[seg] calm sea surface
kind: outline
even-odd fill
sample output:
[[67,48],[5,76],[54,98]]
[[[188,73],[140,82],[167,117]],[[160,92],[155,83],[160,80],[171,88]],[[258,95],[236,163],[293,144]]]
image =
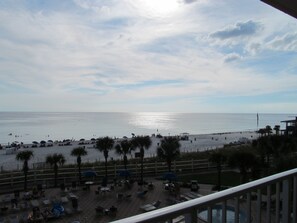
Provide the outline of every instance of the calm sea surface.
[[[174,135],[186,132],[193,134],[199,134],[240,131],[257,130],[257,114],[219,114],[197,113],[166,113],[162,112],[135,113],[106,113],[102,112],[98,113],[48,113],[44,112],[40,113],[34,112],[0,112],[0,143],[5,144],[10,143],[15,141],[27,143],[31,143],[32,141],[74,139],[78,140],[82,138],[88,139],[105,136],[116,137],[121,137],[125,136],[130,137],[132,132],[136,135],[141,135],[157,133],[164,135]],[[268,125],[274,126],[283,120],[294,119],[294,115],[286,114],[259,114],[259,129]]]

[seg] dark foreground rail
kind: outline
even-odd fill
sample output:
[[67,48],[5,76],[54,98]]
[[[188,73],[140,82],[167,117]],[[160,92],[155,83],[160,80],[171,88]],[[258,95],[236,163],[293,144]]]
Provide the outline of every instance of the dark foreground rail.
[[[112,222],[115,223],[128,223],[132,222],[137,223],[145,223],[166,222],[170,223],[175,222],[197,223],[198,222],[213,222],[213,220],[220,220],[214,222],[232,222],[238,223],[253,222],[283,222],[287,223],[292,222],[297,222],[297,169],[293,169],[288,171],[271,176],[219,192],[199,198],[160,209],[147,213],[142,214],[117,221]],[[221,207],[221,211],[215,214],[211,214],[214,207],[217,207],[218,203]],[[201,220],[199,213],[201,213],[200,210],[207,210],[206,218]],[[230,221],[230,214],[226,214],[229,209],[230,211],[228,204],[232,206],[233,213],[232,220]],[[244,211],[244,216],[241,215]]]

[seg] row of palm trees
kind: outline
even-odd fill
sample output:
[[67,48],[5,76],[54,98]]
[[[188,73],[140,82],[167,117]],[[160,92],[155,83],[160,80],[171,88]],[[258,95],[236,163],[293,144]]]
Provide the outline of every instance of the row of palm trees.
[[241,177],[241,183],[246,183],[248,174],[250,171],[252,179],[256,179],[262,174],[269,174],[276,173],[291,169],[297,167],[297,140],[295,137],[283,135],[276,134],[274,135],[270,135],[269,127],[264,128],[267,129],[266,134],[261,135],[258,139],[253,141],[252,145],[237,147],[233,150],[226,150],[224,149],[211,151],[209,158],[209,162],[215,163],[218,175],[217,182],[217,190],[221,190],[221,175],[222,167],[225,163],[230,167],[238,169],[240,173]]
[[[105,178],[107,181],[107,165],[108,161],[109,153],[112,149],[115,149],[116,153],[123,156],[124,169],[127,169],[128,159],[128,155],[133,151],[139,149],[139,157],[141,166],[140,179],[140,184],[144,183],[143,182],[143,166],[144,160],[145,150],[149,149],[152,143],[150,136],[136,136],[131,139],[124,139],[114,146],[115,142],[113,138],[107,137],[98,138],[96,142],[96,149],[103,153],[105,161]],[[180,154],[180,145],[178,137],[166,137],[161,140],[161,144],[157,149],[157,154],[159,158],[165,160],[168,166],[168,171],[171,172],[171,165],[172,161],[176,159]],[[53,167],[54,171],[54,184],[57,188],[58,178],[58,168],[63,165],[66,161],[64,155],[55,153],[46,157],[46,163]],[[16,155],[16,159],[23,162],[24,182],[24,190],[27,191],[27,177],[29,169],[28,162],[33,156],[33,151],[28,150],[20,152]],[[82,160],[82,156],[87,155],[87,150],[83,147],[74,148],[71,152],[71,155],[77,157],[77,161],[79,180],[80,182],[82,179],[81,168]]]

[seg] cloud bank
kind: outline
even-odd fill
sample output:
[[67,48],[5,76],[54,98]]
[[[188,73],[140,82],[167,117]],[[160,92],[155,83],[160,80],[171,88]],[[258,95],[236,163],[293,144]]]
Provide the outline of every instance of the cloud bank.
[[[244,101],[234,101],[233,107],[238,107],[237,112],[254,112],[255,108],[260,112],[263,100],[257,102],[257,96],[286,94],[295,91],[297,86],[296,67],[296,34],[291,28],[297,28],[296,21],[281,14],[277,15],[269,7],[261,6],[255,1],[249,3],[242,1],[239,8],[234,0],[219,3],[219,8],[217,1],[173,0],[161,2],[145,0],[105,1],[101,0],[89,1],[76,0],[72,2],[48,1],[43,3],[27,1],[17,4],[13,2],[1,2],[0,13],[0,92],[0,99],[2,111],[165,111],[188,112],[229,112],[227,106],[218,106],[214,99],[219,97],[223,101],[230,101],[233,97],[253,98],[254,102],[252,106]],[[283,101],[276,98],[272,104],[269,99],[269,106],[262,106],[266,113],[273,103],[278,109]],[[288,112],[297,107],[295,100],[288,98]],[[255,7],[253,18],[243,10]],[[277,32],[279,23],[289,24]],[[221,16],[221,12],[231,12],[229,17]],[[250,110],[240,110],[250,105]]]

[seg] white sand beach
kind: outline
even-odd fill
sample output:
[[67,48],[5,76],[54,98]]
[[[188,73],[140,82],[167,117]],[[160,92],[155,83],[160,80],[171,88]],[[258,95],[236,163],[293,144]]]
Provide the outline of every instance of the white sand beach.
[[[71,145],[63,146],[59,146],[59,143],[54,143],[52,147],[43,147],[31,148],[31,145],[24,145],[30,148],[21,148],[16,151],[12,151],[12,149],[6,148],[0,150],[0,165],[1,171],[6,170],[14,170],[22,168],[22,162],[16,161],[16,152],[29,149],[34,152],[34,156],[29,162],[30,167],[32,168],[34,163],[35,167],[39,163],[44,163],[47,155],[57,153],[61,153],[65,156],[66,160],[66,164],[72,164],[76,163],[76,158],[70,155],[73,148],[80,146],[84,146],[87,150],[88,154],[82,158],[82,162],[86,162],[103,161],[104,159],[103,154],[94,148],[94,144],[91,144],[91,140],[86,140],[84,145],[79,145],[79,141],[71,141]],[[180,141],[181,146],[180,149],[182,153],[209,150],[222,147],[226,144],[241,141],[252,140],[258,138],[258,133],[251,131],[246,131],[244,132],[214,133],[215,134],[203,134],[199,135],[189,134],[189,139]],[[156,149],[161,140],[160,138],[155,137],[151,136],[152,144],[149,150],[145,150],[145,157],[151,157],[155,156]],[[121,157],[117,155],[114,151],[110,151],[109,155],[109,159],[120,159]],[[134,153],[130,155],[134,157]],[[117,139],[116,142],[120,140],[122,139]]]

